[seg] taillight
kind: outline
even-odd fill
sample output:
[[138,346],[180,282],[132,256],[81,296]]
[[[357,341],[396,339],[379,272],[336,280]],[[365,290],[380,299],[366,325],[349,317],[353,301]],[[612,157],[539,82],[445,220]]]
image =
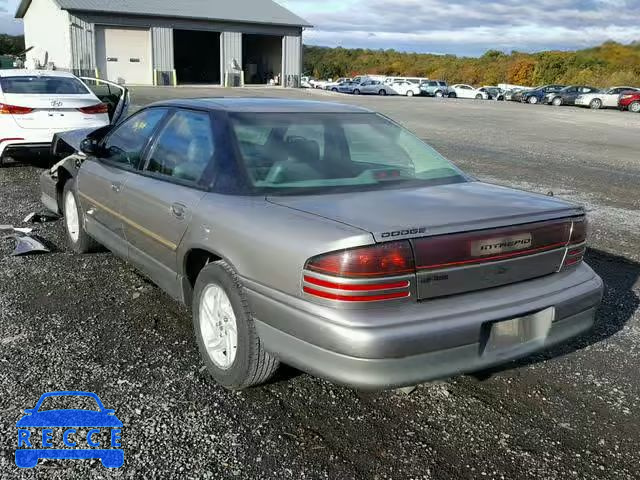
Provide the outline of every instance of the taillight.
[[434,270],[478,264],[540,253],[565,247],[569,238],[572,223],[569,219],[556,221],[455,234],[421,238],[415,240],[417,270]]
[[306,294],[323,299],[346,302],[370,302],[406,298],[410,296],[411,282],[406,276],[415,274],[415,267],[411,245],[408,241],[398,241],[334,252],[314,257],[307,261],[303,278],[303,290]]
[[98,104],[86,107],[78,108],[79,111],[86,114],[103,114],[108,113],[108,105],[105,103],[100,103]]
[[323,274],[349,278],[370,277],[378,277],[414,273],[415,268],[411,246],[408,241],[398,241],[365,247],[361,247],[334,252],[314,257],[307,261],[305,269]]
[[0,114],[6,114],[19,115],[32,113],[34,109],[32,108],[12,105],[4,104],[0,103]]
[[587,238],[588,226],[588,222],[585,216],[585,218],[574,220],[572,227],[571,234],[566,256],[562,267],[570,267],[579,264],[583,260],[586,249],[585,243]]

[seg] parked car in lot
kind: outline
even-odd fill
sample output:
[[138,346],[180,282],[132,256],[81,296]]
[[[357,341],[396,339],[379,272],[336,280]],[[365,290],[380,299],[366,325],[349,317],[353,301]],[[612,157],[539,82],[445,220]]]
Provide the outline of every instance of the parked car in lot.
[[421,83],[420,86],[421,94],[425,96],[431,96],[440,98],[449,96],[449,88],[447,82],[439,80],[429,80]]
[[343,93],[347,93],[351,94],[356,86],[360,85],[360,82],[352,81],[348,81],[340,84],[337,88],[338,92]]
[[0,70],[0,167],[8,157],[16,158],[41,154],[48,154],[54,134],[63,131],[85,128],[96,128],[110,124],[110,117],[121,114],[122,110],[117,110],[120,100],[129,94],[125,88],[110,82],[102,81],[102,86],[98,87],[100,97],[90,89],[87,83],[92,82],[96,88],[95,79],[84,78],[85,82],[70,73],[59,71]]
[[502,101],[505,100],[505,91],[500,88],[496,86],[483,86],[479,90],[488,94],[490,100]]
[[569,105],[574,105],[578,96],[586,94],[595,93],[599,92],[598,88],[587,86],[577,86],[568,86],[557,92],[550,92],[545,97],[545,103],[556,106]]
[[513,100],[531,104],[536,104],[544,102],[545,98],[548,94],[561,91],[566,86],[562,85],[544,85],[531,90],[524,91],[523,90],[519,96],[516,96],[520,98],[513,97]]
[[626,92],[621,94],[619,100],[618,105],[621,110],[628,110],[635,113],[640,113],[640,92]]
[[482,91],[473,87],[469,85],[463,84],[455,84],[450,87],[449,97],[466,98],[472,99],[485,100],[489,99],[489,95],[486,91]]
[[579,94],[574,103],[577,106],[590,107],[591,109],[610,108],[614,108],[618,107],[618,102],[621,94],[628,92],[640,92],[640,89],[633,87],[613,87],[609,89],[594,93]]
[[326,83],[323,88],[326,90],[337,92],[340,85],[346,82],[351,81],[351,79],[346,77],[343,77],[339,78],[335,81]]
[[390,87],[379,80],[365,80],[353,86],[351,93],[355,95],[366,94],[386,95],[395,93]]
[[408,81],[404,81],[402,82],[396,82],[389,85],[390,89],[394,94],[406,96],[410,97],[420,95],[421,90],[419,85]]
[[333,103],[270,99],[213,98],[165,101],[144,108],[119,124],[68,140],[85,155],[72,155],[41,176],[42,197],[47,207],[63,213],[70,248],[77,253],[89,252],[100,243],[135,266],[176,299],[191,305],[195,335],[204,363],[213,377],[225,387],[239,389],[266,381],[282,362],[333,381],[367,389],[392,388],[482,369],[528,355],[571,338],[591,328],[603,288],[602,280],[583,262],[587,229],[584,208],[555,198],[475,181],[397,123],[364,108]]

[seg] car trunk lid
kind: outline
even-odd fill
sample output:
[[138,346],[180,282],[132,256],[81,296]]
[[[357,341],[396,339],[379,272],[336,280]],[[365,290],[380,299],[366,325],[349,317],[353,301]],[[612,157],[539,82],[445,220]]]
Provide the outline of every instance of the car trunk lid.
[[16,123],[22,128],[29,129],[51,129],[82,128],[83,124],[93,125],[99,117],[103,116],[106,121],[107,114],[83,113],[78,109],[93,106],[101,102],[91,94],[85,95],[43,95],[15,94],[5,93],[1,103],[15,107],[29,109],[28,113],[15,113],[11,114]]
[[557,272],[562,266],[565,257],[574,219],[580,219],[584,214],[583,209],[554,198],[478,182],[470,182],[414,189],[402,189],[327,195],[290,197],[282,196],[268,198],[271,202],[343,223],[370,232],[377,243],[407,238],[412,244],[417,274],[417,298],[424,299],[478,290],[523,281]]

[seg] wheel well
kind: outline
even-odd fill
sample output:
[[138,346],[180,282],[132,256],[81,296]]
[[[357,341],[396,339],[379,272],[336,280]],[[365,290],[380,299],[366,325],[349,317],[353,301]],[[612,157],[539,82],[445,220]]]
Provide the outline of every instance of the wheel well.
[[218,261],[223,258],[204,249],[192,249],[187,253],[184,264],[185,270],[184,268],[185,275],[193,289],[194,285],[200,272],[206,265],[212,262]]
[[67,182],[73,177],[65,168],[60,168],[57,170],[58,180],[56,187],[57,201],[59,212],[63,213],[63,198],[64,187]]

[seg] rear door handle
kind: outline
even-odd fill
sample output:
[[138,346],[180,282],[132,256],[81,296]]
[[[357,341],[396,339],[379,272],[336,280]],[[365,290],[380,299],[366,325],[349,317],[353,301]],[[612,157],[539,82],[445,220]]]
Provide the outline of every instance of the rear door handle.
[[173,203],[170,208],[171,214],[175,217],[179,219],[183,219],[184,218],[187,211],[187,207],[184,205],[180,203]]
[[119,183],[112,183],[111,188],[115,193],[119,193],[121,190],[122,185]]

